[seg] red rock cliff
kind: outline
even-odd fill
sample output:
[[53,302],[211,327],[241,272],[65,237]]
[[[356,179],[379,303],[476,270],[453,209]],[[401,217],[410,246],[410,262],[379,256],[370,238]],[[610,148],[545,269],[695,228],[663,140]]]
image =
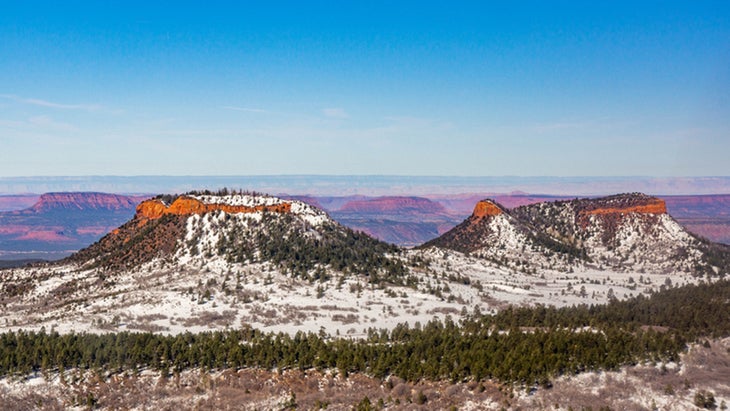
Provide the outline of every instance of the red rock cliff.
[[190,197],[179,197],[168,207],[160,201],[155,199],[144,201],[138,205],[136,214],[137,218],[150,219],[156,219],[166,214],[184,215],[201,214],[214,211],[224,211],[228,213],[250,213],[260,211],[265,211],[283,213],[287,213],[291,212],[291,203],[283,203],[272,205],[246,206],[242,206],[222,204],[207,204]]
[[495,216],[504,212],[496,205],[492,202],[488,200],[482,200],[477,203],[472,214],[473,217],[481,218],[489,216]]
[[642,204],[630,206],[618,207],[607,207],[584,211],[584,214],[589,215],[620,214],[634,213],[651,214],[664,214],[667,212],[665,200],[657,199],[651,199]]

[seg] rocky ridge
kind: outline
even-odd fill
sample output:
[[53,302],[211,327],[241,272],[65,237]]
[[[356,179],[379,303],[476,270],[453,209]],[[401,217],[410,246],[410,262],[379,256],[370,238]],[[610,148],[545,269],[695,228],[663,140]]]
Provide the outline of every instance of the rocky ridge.
[[180,196],[168,205],[163,201],[159,199],[153,199],[142,202],[136,209],[136,217],[143,221],[157,219],[167,214],[178,215],[184,215],[203,214],[211,212],[220,211],[228,213],[245,213],[266,212],[291,213],[291,203],[287,202],[280,202],[272,204],[262,204],[250,205],[236,204],[230,201],[211,201],[210,197],[202,199],[189,196]]

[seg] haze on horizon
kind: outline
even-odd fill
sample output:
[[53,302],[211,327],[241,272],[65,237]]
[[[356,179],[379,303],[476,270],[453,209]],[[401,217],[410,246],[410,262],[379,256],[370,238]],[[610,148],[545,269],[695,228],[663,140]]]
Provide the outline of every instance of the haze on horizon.
[[260,5],[217,2],[203,4],[140,2],[34,2],[3,4],[0,27],[0,177],[28,176],[151,175],[248,175],[583,176],[730,176],[730,42],[730,5],[726,2],[549,2],[438,4],[418,2],[369,2],[360,5],[290,2]]

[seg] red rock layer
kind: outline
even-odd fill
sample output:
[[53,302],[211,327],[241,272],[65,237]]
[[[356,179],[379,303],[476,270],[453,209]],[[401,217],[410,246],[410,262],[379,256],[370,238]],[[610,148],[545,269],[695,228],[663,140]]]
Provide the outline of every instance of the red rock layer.
[[645,204],[623,207],[617,207],[599,208],[592,210],[588,210],[584,211],[584,214],[589,215],[622,214],[632,213],[653,214],[665,214],[667,211],[665,201],[658,199],[652,199]]
[[214,211],[224,211],[228,213],[250,213],[260,211],[264,211],[282,213],[287,213],[291,212],[291,203],[283,203],[272,205],[246,206],[242,206],[222,204],[207,204],[193,198],[187,197],[179,197],[168,207],[160,201],[155,199],[142,202],[137,206],[136,215],[138,218],[149,219],[156,219],[166,214],[183,215],[202,214]]
[[476,217],[481,218],[489,216],[495,216],[500,214],[503,212],[500,208],[490,201],[486,200],[482,200],[477,203],[473,211],[472,216]]

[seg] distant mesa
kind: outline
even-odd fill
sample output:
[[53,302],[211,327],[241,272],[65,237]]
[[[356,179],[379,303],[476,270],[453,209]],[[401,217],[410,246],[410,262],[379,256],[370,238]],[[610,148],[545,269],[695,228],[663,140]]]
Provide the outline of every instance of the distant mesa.
[[449,230],[461,220],[462,216],[453,214],[442,204],[431,199],[417,196],[387,196],[377,197],[348,196],[344,197],[336,197],[320,198],[320,204],[325,206],[333,219],[357,231],[361,231],[384,241],[402,246],[416,246]]
[[16,238],[16,240],[23,241],[34,241],[57,242],[71,242],[75,239],[69,237],[65,235],[63,231],[49,230],[39,230],[28,232]]
[[375,198],[349,201],[340,208],[339,212],[345,212],[370,213],[374,214],[383,213],[401,213],[408,212],[431,213],[442,213],[446,212],[445,208],[440,204],[425,198],[420,197],[398,196],[388,196]]
[[35,213],[45,212],[55,210],[124,210],[133,209],[136,203],[136,199],[128,196],[104,193],[86,192],[69,192],[65,193],[50,193],[42,194],[36,204],[35,204],[28,210]]
[[37,196],[34,204],[26,208],[0,212],[0,254],[9,258],[28,258],[56,259],[69,255],[73,250],[77,250],[96,241],[106,233],[122,224],[134,215],[136,204],[150,196],[130,196],[93,192],[71,192],[65,193],[53,192]]

